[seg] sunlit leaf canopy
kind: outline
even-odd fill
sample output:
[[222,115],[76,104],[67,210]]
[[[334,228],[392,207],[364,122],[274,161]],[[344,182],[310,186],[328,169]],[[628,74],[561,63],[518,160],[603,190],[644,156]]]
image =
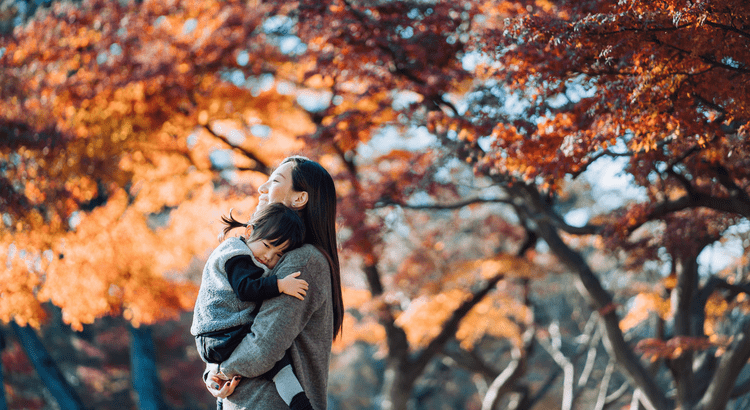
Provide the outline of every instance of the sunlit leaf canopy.
[[[248,217],[255,201],[249,195],[284,154],[300,147],[296,137],[313,129],[304,111],[296,107],[294,93],[278,93],[261,79],[296,75],[282,64],[290,57],[265,38],[263,25],[272,9],[264,5],[239,2],[149,2],[141,4],[97,1],[80,3],[59,2],[1,40],[0,128],[3,133],[2,153],[3,255],[8,264],[0,318],[38,325],[45,315],[38,302],[50,301],[63,308],[64,319],[78,328],[105,314],[122,314],[137,325],[171,317],[193,306],[195,283],[169,272],[184,270],[195,256],[200,256],[215,243],[218,217],[233,208]],[[244,86],[255,80],[256,87]]]

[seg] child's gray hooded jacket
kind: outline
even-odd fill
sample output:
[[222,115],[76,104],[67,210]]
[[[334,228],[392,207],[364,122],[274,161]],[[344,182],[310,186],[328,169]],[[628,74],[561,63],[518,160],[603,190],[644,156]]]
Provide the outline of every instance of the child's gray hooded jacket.
[[262,277],[268,277],[270,272],[264,265],[257,262],[246,243],[238,237],[231,237],[224,240],[210,255],[204,267],[199,291],[195,306],[191,332],[193,336],[212,331],[221,330],[248,323],[252,320],[252,312],[257,304],[253,302],[243,302],[237,297],[228,280],[225,265],[231,258],[241,255],[248,255],[252,257],[255,264],[264,270]]

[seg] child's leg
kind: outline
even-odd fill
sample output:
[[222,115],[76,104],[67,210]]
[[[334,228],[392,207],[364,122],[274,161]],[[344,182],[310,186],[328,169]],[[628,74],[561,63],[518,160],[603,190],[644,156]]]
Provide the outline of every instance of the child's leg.
[[299,381],[293,371],[288,350],[285,355],[274,367],[274,369],[280,369],[271,377],[279,394],[285,403],[290,406],[291,410],[312,410],[312,407]]

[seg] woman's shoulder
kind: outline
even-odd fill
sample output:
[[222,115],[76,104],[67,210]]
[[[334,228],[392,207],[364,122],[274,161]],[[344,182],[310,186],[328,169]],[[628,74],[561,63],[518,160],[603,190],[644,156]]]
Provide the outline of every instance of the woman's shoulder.
[[304,245],[285,254],[283,258],[279,263],[279,265],[285,264],[292,265],[321,266],[319,267],[329,269],[327,258],[320,249],[313,245],[309,244],[304,244]]
[[304,245],[287,253],[287,257],[307,260],[312,259],[321,260],[325,261],[326,257],[320,249],[315,246],[311,244],[304,244]]

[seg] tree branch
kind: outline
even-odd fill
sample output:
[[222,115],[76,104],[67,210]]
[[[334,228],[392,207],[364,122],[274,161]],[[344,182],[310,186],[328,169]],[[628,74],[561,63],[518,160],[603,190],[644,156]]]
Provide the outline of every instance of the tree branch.
[[452,341],[447,343],[442,353],[453,360],[461,366],[472,372],[481,374],[486,378],[490,378],[494,379],[498,376],[499,372],[486,362],[481,357],[475,350],[466,350],[461,348],[459,342]]
[[396,201],[391,198],[383,197],[374,204],[373,208],[380,208],[390,206],[398,206],[406,209],[425,210],[453,210],[463,208],[463,207],[479,203],[500,203],[509,204],[512,202],[508,199],[502,198],[493,198],[489,199],[481,198],[472,198],[464,200],[451,204],[440,204],[418,205],[414,205],[399,201]]
[[706,20],[703,24],[709,25],[709,26],[722,29],[724,30],[733,32],[740,35],[740,36],[745,37],[750,39],[750,33],[741,30],[735,27],[722,24]]
[[540,344],[548,353],[563,371],[563,393],[561,410],[568,410],[572,409],[574,397],[574,365],[565,356],[561,351],[544,338],[538,338]]
[[248,167],[242,169],[255,171],[260,172],[266,175],[270,175],[273,171],[271,166],[267,164],[256,155],[254,153],[243,148],[232,144],[226,136],[218,134],[208,125],[204,125],[203,128],[213,136],[220,140],[233,149],[238,151],[242,153],[246,157],[254,162],[254,166]]
[[534,339],[534,333],[533,328],[529,327],[524,333],[522,337],[523,343],[523,348],[514,346],[511,352],[512,360],[499,376],[495,378],[489,387],[482,402],[481,410],[492,410],[503,395],[512,390],[513,382],[522,374],[525,367],[525,362],[531,345]]
[[614,360],[610,359],[601,382],[599,392],[596,403],[595,402],[594,410],[603,410],[607,402],[607,393],[612,374],[613,374],[615,366]]
[[448,340],[454,335],[458,328],[460,322],[472,308],[484,298],[497,284],[501,280],[505,277],[505,273],[502,272],[497,274],[492,278],[487,281],[481,289],[473,294],[471,298],[463,302],[453,313],[443,326],[439,334],[434,338],[430,342],[416,357],[412,362],[412,368],[419,369],[424,368],[432,357],[439,352]]
[[682,197],[672,201],[666,201],[656,205],[648,215],[648,220],[656,219],[660,219],[668,214],[690,208],[704,207],[718,211],[740,215],[750,219],[750,202],[743,201],[738,197],[721,198],[698,192],[693,193]]
[[716,172],[718,181],[726,188],[729,193],[730,197],[735,198],[741,201],[745,202],[750,203],[750,196],[748,196],[747,192],[737,185],[727,169],[724,166],[716,164],[713,168]]
[[731,398],[734,399],[744,395],[750,392],[750,378],[749,378],[739,384],[736,384],[733,388],[730,395]]
[[[581,255],[568,247],[551,224],[546,220],[539,218],[534,218],[538,234],[546,241],[550,248],[561,260],[568,267],[577,274],[579,290],[582,294],[586,295],[594,308],[600,311],[600,322],[603,327],[605,337],[605,346],[623,368],[636,386],[644,391],[645,396],[652,406],[659,409],[672,407],[670,402],[627,343],[619,326],[619,319],[614,309],[611,308],[613,304],[612,297],[602,286],[600,282]],[[528,207],[539,208],[540,204],[532,198],[538,197],[538,193],[533,187],[519,183],[515,183],[512,188],[519,198],[529,198]]]
[[721,356],[718,367],[716,369],[715,374],[705,393],[699,402],[695,409],[702,410],[718,409],[725,408],[733,389],[733,385],[745,365],[750,357],[750,321],[747,321],[741,333],[736,334],[733,342],[729,349]]

